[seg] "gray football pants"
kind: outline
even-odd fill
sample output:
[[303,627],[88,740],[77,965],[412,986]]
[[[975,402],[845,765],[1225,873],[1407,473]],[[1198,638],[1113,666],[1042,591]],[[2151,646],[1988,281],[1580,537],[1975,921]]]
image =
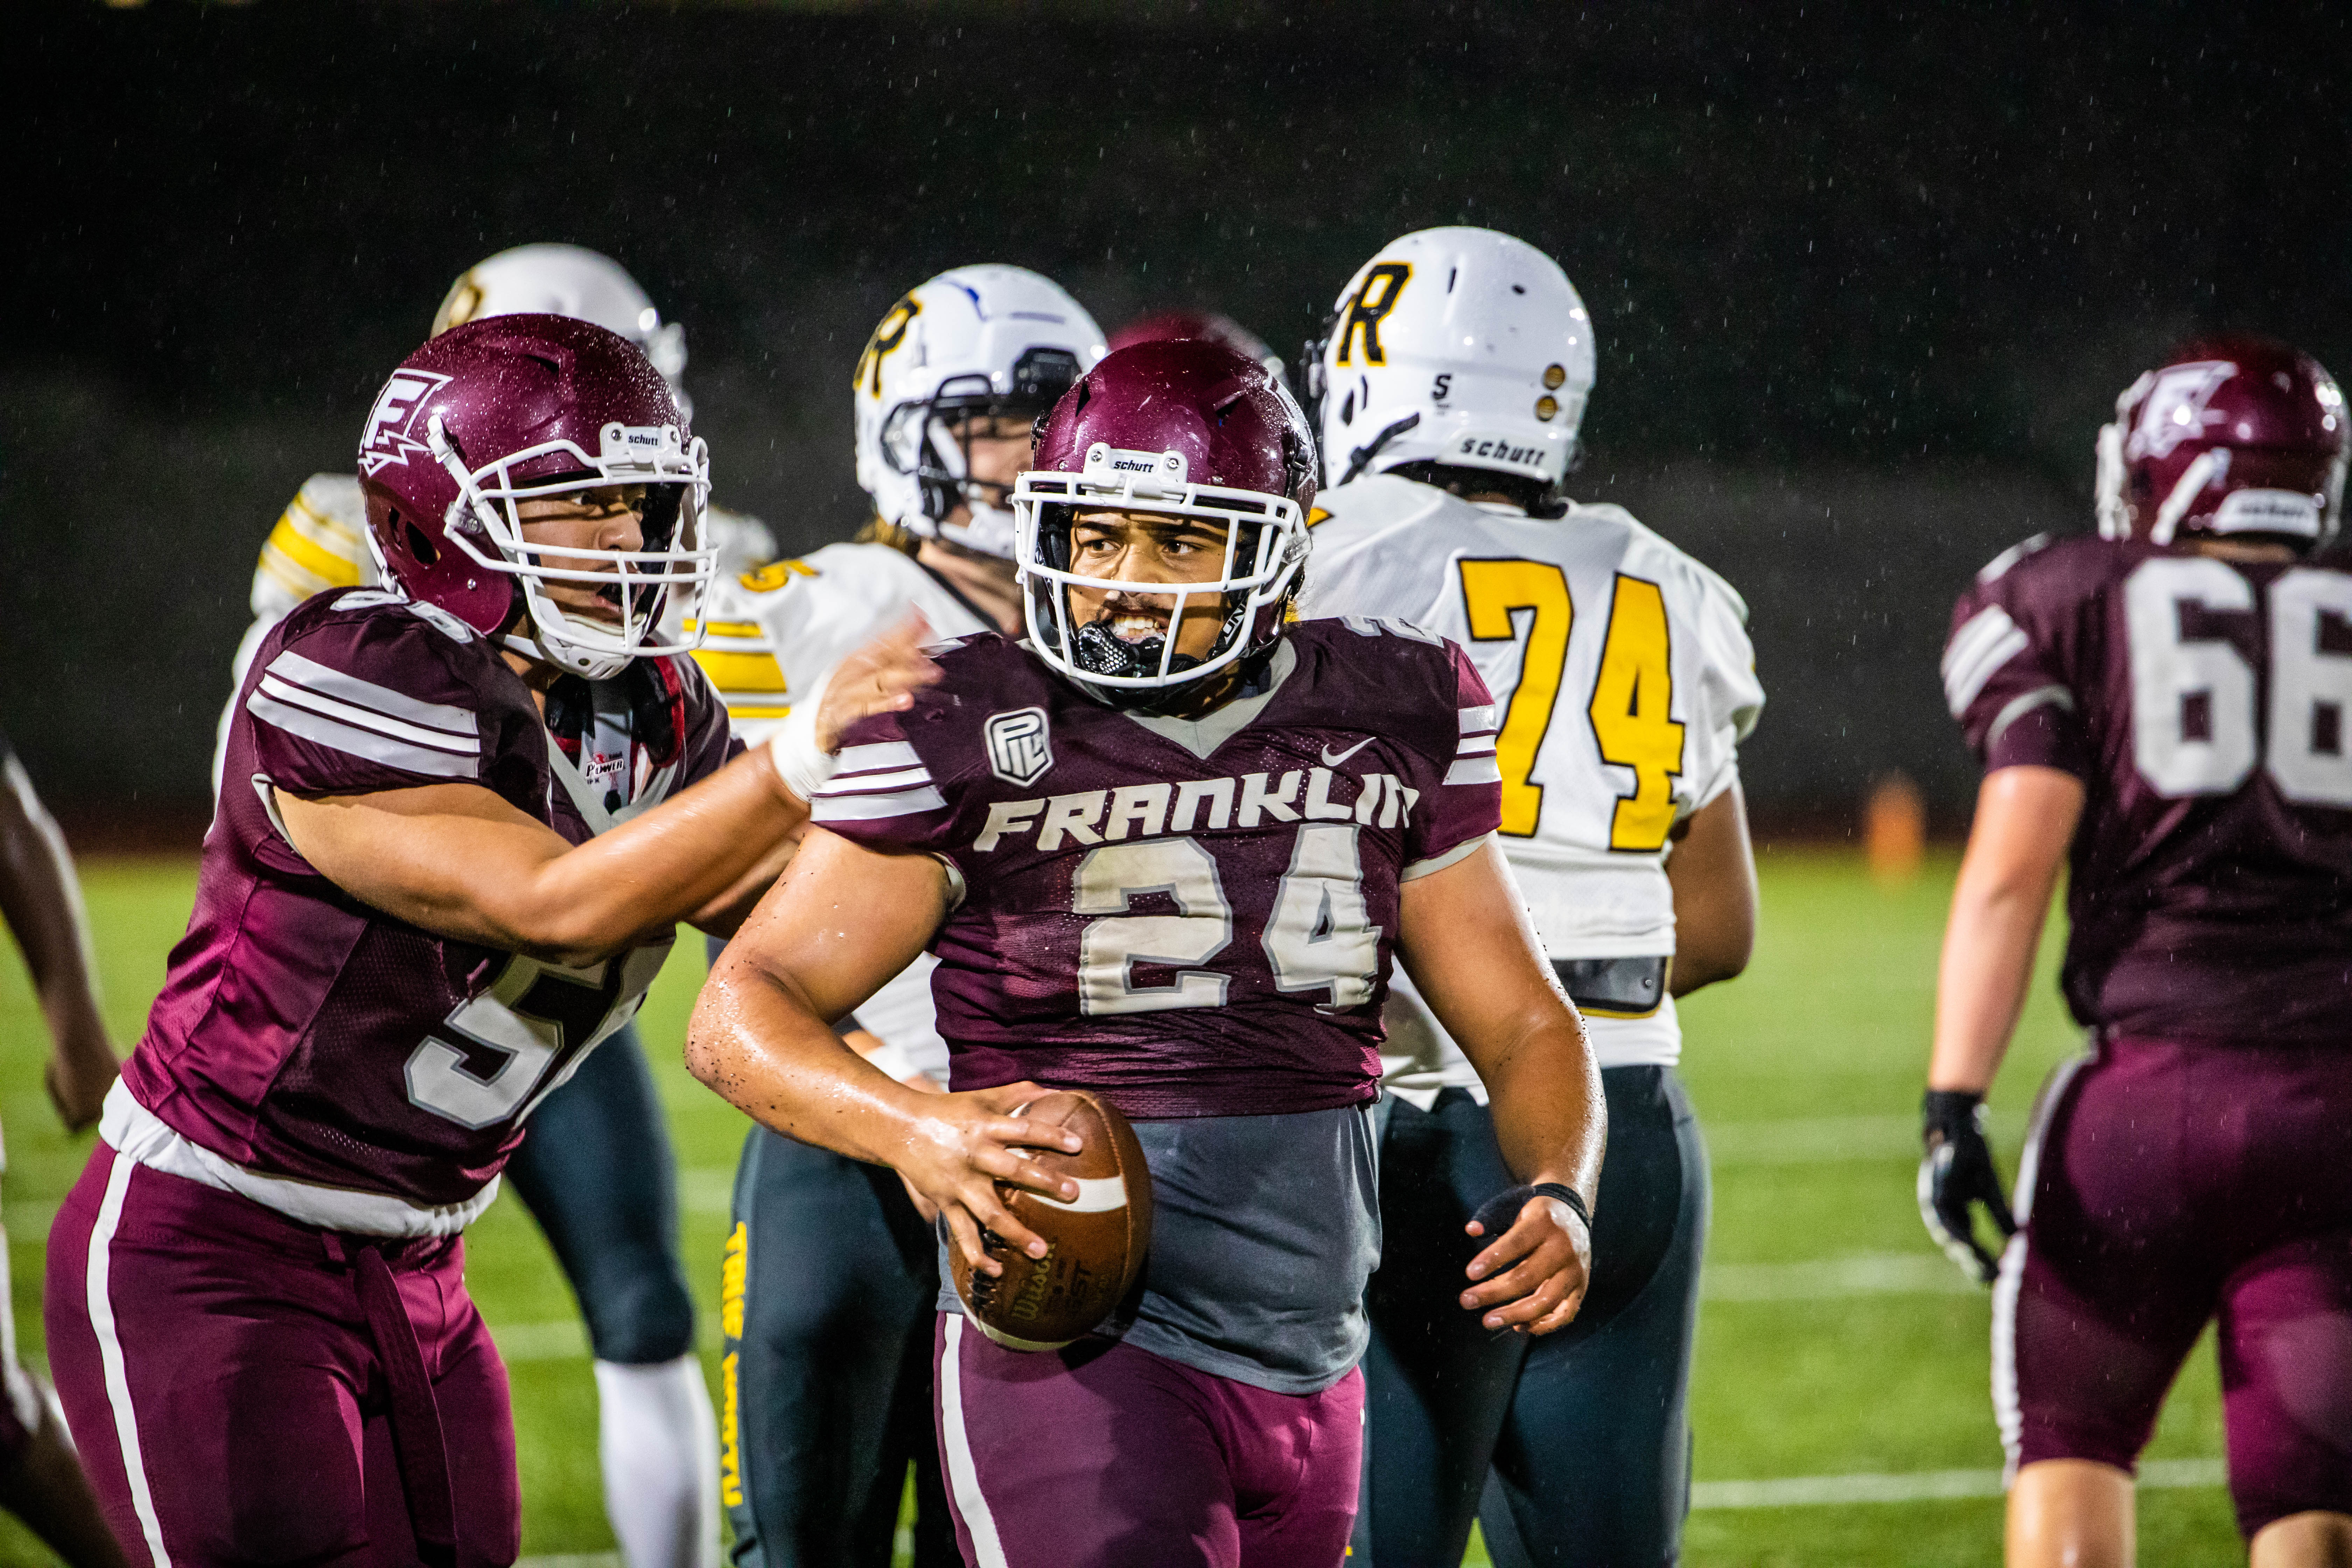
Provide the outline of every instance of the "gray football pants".
[[908,1465],[915,1465],[917,1568],[956,1568],[961,1563],[940,1479],[931,1406],[937,1242],[894,1173],[753,1127],[743,1147],[732,1208],[747,1250],[741,1334],[724,1342],[734,1362],[740,1496],[729,1501],[733,1561],[744,1568],[887,1568]]
[[1462,1229],[1485,1199],[1512,1184],[1494,1137],[1490,1113],[1463,1089],[1445,1090],[1428,1113],[1387,1096],[1381,1164],[1384,1266],[1371,1279],[1365,1471],[1350,1561],[1380,1568],[1455,1568],[1476,1516],[1497,1568],[1643,1568],[1676,1562],[1689,1489],[1688,1383],[1709,1192],[1705,1149],[1680,1080],[1670,1069],[1646,1066],[1602,1072],[1611,1126],[1595,1224],[1592,1289],[1574,1323],[1540,1341],[1486,1331],[1457,1304],[1466,1263],[1481,1245]]

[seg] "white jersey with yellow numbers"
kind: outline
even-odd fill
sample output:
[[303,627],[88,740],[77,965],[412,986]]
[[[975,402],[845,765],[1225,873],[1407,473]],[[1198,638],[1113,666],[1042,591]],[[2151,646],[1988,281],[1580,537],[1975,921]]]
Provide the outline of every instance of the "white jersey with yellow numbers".
[[[320,472],[306,480],[276,523],[261,548],[249,595],[254,618],[234,656],[229,702],[217,726],[213,786],[217,796],[222,753],[236,698],[260,643],[279,620],[313,595],[331,590],[377,586],[382,577],[368,542],[364,502],[356,475]],[[706,524],[719,552],[717,571],[730,577],[775,555],[773,539],[759,519],[713,507],[706,510]],[[689,612],[674,604],[667,618],[675,625]]]
[[[1763,704],[1741,598],[1722,579],[1614,505],[1572,506],[1562,519],[1538,520],[1394,476],[1372,476],[1319,498],[1300,600],[1303,616],[1400,618],[1455,640],[1471,655],[1501,709],[1496,751],[1504,792],[1501,841],[1549,953],[1556,961],[1671,956],[1675,948],[1673,896],[1664,870],[1671,830],[1737,782],[1738,744],[1752,730]],[[1389,1086],[1424,1104],[1444,1086],[1480,1089],[1475,1072],[1406,984],[1392,989]],[[1680,1033],[1671,996],[1633,1017],[1587,1014],[1601,1066],[1671,1065],[1680,1058]]]
[[[735,733],[750,746],[773,734],[798,694],[805,694],[845,657],[898,622],[909,609],[921,611],[936,637],[945,639],[996,628],[975,609],[913,558],[887,544],[845,542],[824,546],[803,559],[782,561],[716,583],[705,600],[705,640],[695,656],[726,702]],[[937,961],[927,952],[856,1010],[857,1024],[884,1041],[885,1050],[868,1058],[890,1076],[903,1079],[919,1071],[945,1084],[949,1052],[936,1027],[929,983]]]

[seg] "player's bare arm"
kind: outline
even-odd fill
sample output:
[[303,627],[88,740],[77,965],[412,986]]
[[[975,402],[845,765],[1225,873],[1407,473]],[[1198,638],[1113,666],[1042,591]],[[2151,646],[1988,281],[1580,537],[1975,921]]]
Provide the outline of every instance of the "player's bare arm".
[[1664,869],[1672,889],[1676,946],[1670,978],[1670,991],[1676,998],[1743,973],[1752,953],[1758,917],[1758,889],[1742,790],[1736,779],[1721,795],[1678,824]]
[[[1525,1184],[1564,1184],[1593,1206],[1606,1138],[1606,1113],[1598,1069],[1579,1017],[1556,984],[1500,849],[1491,842],[1450,867],[1403,884],[1398,954],[1444,1026],[1473,1060],[1490,1092],[1496,1130],[1507,1165]],[[1584,1220],[1559,1198],[1538,1195],[1524,1203],[1515,1222],[1467,1266],[1474,1285],[1461,1300],[1489,1329],[1516,1328],[1541,1336],[1568,1324],[1580,1306],[1590,1277],[1591,1237]]]
[[1000,1179],[1067,1199],[1076,1196],[1076,1183],[1053,1177],[1015,1150],[1045,1147],[1077,1152],[1076,1134],[1009,1114],[1044,1090],[1026,1081],[970,1093],[940,1094],[894,1081],[842,1040],[832,1026],[914,960],[948,910],[948,879],[942,864],[927,855],[877,853],[815,827],[782,879],[723,952],[698,1002],[687,1042],[687,1065],[702,1082],[765,1125],[795,1139],[898,1171],[919,1198],[945,1214],[956,1244],[976,1269],[993,1275],[1003,1268],[981,1246],[983,1228],[1040,1258],[1047,1245],[1004,1209],[993,1184]]
[[0,744],[0,769],[5,769],[5,787],[0,787],[0,913],[20,946],[55,1047],[44,1074],[52,1100],[68,1130],[78,1131],[97,1121],[102,1100],[119,1073],[118,1061],[100,1015],[87,958],[88,947],[62,838],[35,794],[20,763]]
[[1940,965],[1934,1046],[1927,1083],[1932,1090],[1984,1093],[1995,1076],[2019,1017],[2050,902],[2084,805],[2084,787],[2074,775],[2054,768],[2020,765],[1998,769],[1985,777],[1954,896]]
[[[807,808],[777,769],[772,748],[762,747],[636,819],[576,847],[484,786],[457,784],[308,799],[281,792],[277,802],[290,842],[316,868],[356,898],[427,930],[571,963],[596,962],[688,917],[724,934],[778,872]],[[830,751],[844,726],[868,713],[903,709],[912,689],[937,676],[919,650],[929,633],[916,616],[849,659],[827,686],[814,731],[816,750]],[[525,542],[562,550],[640,551],[646,487],[616,485],[520,501]],[[613,582],[555,581],[545,591],[569,613],[613,625],[622,619],[622,577],[599,570]],[[542,707],[559,669],[511,650],[505,655]]]

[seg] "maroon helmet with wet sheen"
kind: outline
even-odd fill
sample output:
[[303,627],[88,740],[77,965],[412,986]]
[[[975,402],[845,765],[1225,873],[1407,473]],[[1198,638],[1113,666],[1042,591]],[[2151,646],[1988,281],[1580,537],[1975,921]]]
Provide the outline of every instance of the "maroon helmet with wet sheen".
[[[488,637],[509,631],[511,646],[591,679],[609,678],[638,655],[683,650],[657,640],[662,610],[671,588],[706,585],[717,553],[706,542],[703,516],[709,485],[707,447],[691,434],[662,375],[636,345],[597,325],[557,315],[522,314],[486,318],[452,328],[415,351],[383,385],[363,427],[357,458],[373,546],[388,577],[415,601],[442,608]],[[647,487],[640,551],[526,545],[518,501],[632,483]],[[617,623],[567,613],[546,591],[552,583],[592,583],[615,588]]]
[[[1304,516],[1317,491],[1312,429],[1279,377],[1248,356],[1204,339],[1143,342],[1107,355],[1060,398],[1037,437],[1031,470],[1022,474],[1013,494],[1019,567],[1031,645],[1053,667],[1118,700],[1139,703],[1270,651],[1277,641],[1308,545]],[[1132,593],[1138,584],[1072,571],[1071,523],[1079,510],[1140,511],[1223,523],[1226,548],[1221,572],[1206,581],[1169,585],[1171,633],[1192,604],[1221,601],[1224,619],[1210,652],[1197,659],[1175,652],[1172,635],[1129,642],[1097,624],[1077,625],[1070,605],[1070,586]]]
[[1265,341],[1234,319],[1220,312],[1182,309],[1155,311],[1131,321],[1111,335],[1108,346],[1109,353],[1145,342],[1173,340],[1198,339],[1222,343],[1262,363],[1279,375],[1284,363]]
[[2316,361],[2284,343],[2252,335],[2228,335],[2190,342],[2133,384],[2117,401],[2116,419],[2099,435],[2099,519],[2102,536],[2170,544],[2182,532],[2280,538],[2308,551],[2328,542],[2337,527],[2347,454],[2346,405],[2336,382]]

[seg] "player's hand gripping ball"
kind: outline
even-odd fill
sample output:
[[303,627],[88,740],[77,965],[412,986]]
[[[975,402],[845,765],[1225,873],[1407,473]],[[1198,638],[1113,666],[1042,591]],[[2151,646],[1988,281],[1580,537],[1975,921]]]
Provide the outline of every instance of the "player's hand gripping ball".
[[1067,1127],[1081,1138],[1077,1154],[1041,1149],[1022,1151],[1047,1172],[1077,1180],[1079,1195],[1067,1203],[999,1181],[997,1193],[1007,1209],[1049,1245],[1044,1258],[1034,1258],[987,1231],[982,1237],[988,1252],[1003,1268],[1000,1275],[977,1274],[960,1249],[953,1251],[953,1280],[969,1317],[991,1340],[1017,1351],[1057,1350],[1097,1328],[1120,1304],[1141,1273],[1150,1247],[1153,1198],[1145,1157],[1129,1124],[1118,1110],[1086,1090],[1048,1092],[1012,1114]]

